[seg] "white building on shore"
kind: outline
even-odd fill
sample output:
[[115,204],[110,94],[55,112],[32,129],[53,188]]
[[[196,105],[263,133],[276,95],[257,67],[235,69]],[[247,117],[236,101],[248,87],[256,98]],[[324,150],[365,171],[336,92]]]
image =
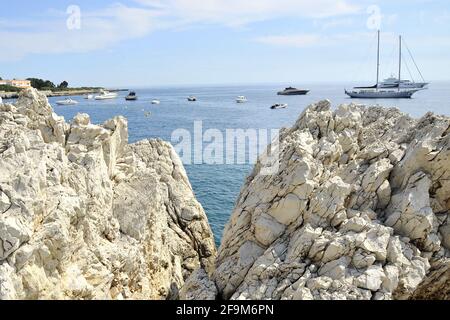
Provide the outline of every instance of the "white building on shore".
[[19,88],[23,88],[23,89],[32,87],[31,86],[31,82],[28,80],[20,80],[15,79],[11,80],[0,80],[0,85],[7,85]]

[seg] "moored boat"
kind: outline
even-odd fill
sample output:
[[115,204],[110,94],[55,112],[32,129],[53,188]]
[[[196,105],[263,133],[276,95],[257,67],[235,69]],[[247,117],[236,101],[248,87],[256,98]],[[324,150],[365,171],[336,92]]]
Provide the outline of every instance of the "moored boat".
[[246,103],[248,101],[246,97],[244,96],[239,96],[236,98],[236,102],[239,103]]
[[189,100],[187,101],[193,102],[197,101],[197,98],[195,96],[191,96],[187,98]]
[[131,91],[125,98],[126,101],[134,101],[138,99],[138,97],[135,92]]
[[118,96],[119,95],[115,92],[102,91],[99,95],[95,96],[95,100],[99,100],[116,99]]
[[351,90],[345,90],[345,94],[352,98],[375,99],[396,99],[411,98],[417,91],[425,90],[428,83],[425,82],[416,84],[408,80],[402,80],[402,37],[399,35],[399,55],[398,76],[396,79],[392,77],[382,82],[379,81],[380,73],[380,31],[378,31],[377,36],[378,45],[377,48],[377,70],[376,83],[374,86],[364,87],[355,87]]
[[94,95],[92,94],[88,94],[84,96],[84,98],[89,100],[94,98]]
[[292,87],[287,87],[289,88],[285,88],[284,90],[277,93],[279,95],[306,95],[311,90],[299,89]]
[[277,103],[277,104],[272,105],[271,108],[272,109],[283,109],[288,107],[288,104]]
[[159,105],[161,103],[160,100],[156,99],[154,99],[154,101],[153,99],[151,103],[155,105]]
[[58,105],[74,105],[78,104],[78,102],[72,99],[68,98],[65,98],[67,99],[56,101],[57,106]]

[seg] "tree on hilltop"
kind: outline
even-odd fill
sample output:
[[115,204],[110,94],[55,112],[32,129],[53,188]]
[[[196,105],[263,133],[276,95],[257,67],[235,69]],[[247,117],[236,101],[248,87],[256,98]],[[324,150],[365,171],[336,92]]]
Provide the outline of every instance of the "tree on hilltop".
[[28,79],[31,83],[31,86],[39,90],[44,89],[52,89],[56,87],[51,81],[47,80],[40,79],[36,78],[28,78],[27,81]]
[[68,84],[69,85],[67,81],[65,81],[61,82],[58,86],[58,88],[64,89],[68,88]]

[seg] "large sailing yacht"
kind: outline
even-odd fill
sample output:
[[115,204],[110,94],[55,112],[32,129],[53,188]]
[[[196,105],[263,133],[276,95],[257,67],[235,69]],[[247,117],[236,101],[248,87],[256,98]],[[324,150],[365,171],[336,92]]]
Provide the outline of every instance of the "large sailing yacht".
[[394,79],[388,79],[382,82],[379,81],[380,69],[380,31],[378,31],[377,61],[377,74],[376,85],[368,87],[356,87],[349,91],[345,89],[345,93],[352,98],[380,99],[403,98],[411,98],[415,93],[424,89],[428,83],[424,83],[416,84],[407,80],[401,80],[402,66],[402,36],[399,37],[399,67],[398,78]]

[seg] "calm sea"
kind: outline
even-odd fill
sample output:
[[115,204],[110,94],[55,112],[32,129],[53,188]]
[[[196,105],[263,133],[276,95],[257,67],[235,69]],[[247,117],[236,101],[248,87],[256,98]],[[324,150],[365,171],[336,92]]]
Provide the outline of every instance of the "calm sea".
[[[100,123],[116,115],[122,115],[128,118],[130,142],[151,138],[160,138],[170,141],[172,132],[177,129],[186,129],[192,132],[194,121],[202,120],[204,130],[211,128],[225,132],[226,129],[272,129],[292,125],[307,105],[325,98],[331,100],[334,105],[353,102],[389,106],[395,106],[415,117],[420,117],[429,111],[450,116],[450,83],[436,83],[431,85],[429,90],[417,93],[412,100],[373,100],[365,101],[348,99],[344,93],[344,84],[317,84],[301,87],[311,89],[310,95],[304,96],[283,97],[275,95],[284,85],[229,86],[134,89],[139,97],[139,101],[127,102],[123,99],[127,92],[120,93],[119,99],[104,101],[86,100],[81,97],[72,97],[80,102],[77,106],[56,106],[55,101],[62,98],[49,98],[57,113],[69,120],[79,112],[88,113],[93,123]],[[216,243],[220,241],[223,229],[228,219],[245,178],[253,166],[248,163],[237,165],[185,165],[196,196],[206,211],[216,239]],[[288,109],[270,110],[271,105],[278,102],[289,103]],[[234,99],[241,94],[248,98],[248,103],[238,105]],[[194,103],[188,102],[186,98],[194,94],[199,100]],[[159,99],[162,104],[153,106],[150,102],[154,99]],[[146,112],[150,112],[150,116],[146,117]]]

